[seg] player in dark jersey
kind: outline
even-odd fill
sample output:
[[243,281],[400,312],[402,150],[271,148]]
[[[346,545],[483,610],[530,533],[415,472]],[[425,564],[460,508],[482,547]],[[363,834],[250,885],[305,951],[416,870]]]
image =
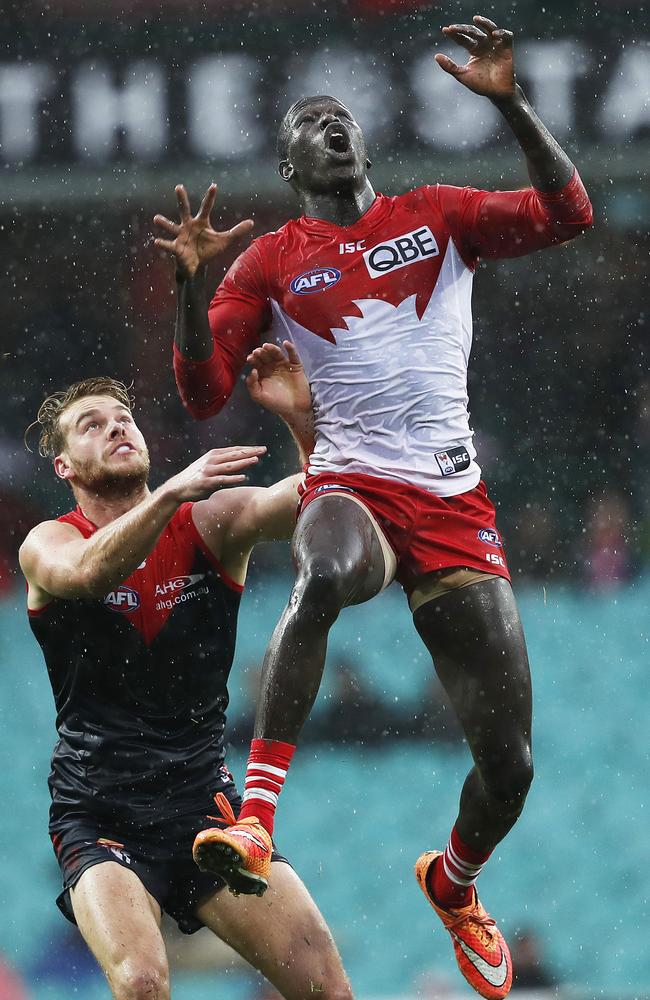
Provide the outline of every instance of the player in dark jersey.
[[[189,410],[201,419],[219,411],[249,354],[267,331],[297,343],[311,385],[316,417],[316,448],[310,458],[293,548],[298,574],[294,590],[267,652],[241,816],[257,815],[269,849],[274,812],[297,741],[321,682],[328,631],[343,607],[369,600],[395,576],[407,593],[417,629],[428,648],[464,728],[474,763],[462,790],[458,815],[445,852],[425,852],[416,863],[416,876],[425,895],[451,935],[459,968],[473,987],[491,1000],[507,995],[513,974],[507,944],[476,898],[474,884],[483,864],[519,817],[532,779],[530,678],[526,647],[493,508],[480,477],[467,411],[467,367],[471,343],[471,283],[478,258],[518,256],[571,239],[592,224],[591,204],[573,164],[541,123],[515,81],[511,33],[478,15],[471,24],[449,26],[443,32],[471,54],[465,66],[438,54],[438,64],[470,90],[491,100],[504,116],[525,155],[532,187],[499,193],[431,184],[392,198],[375,193],[368,178],[369,161],[363,133],[345,105],[328,95],[301,99],[287,111],[278,136],[279,173],[297,192],[304,215],[253,242],[233,264],[206,311],[204,263],[221,251],[223,240],[250,230],[250,220],[224,235],[208,225],[214,187],[210,189],[199,214],[192,219],[185,190],[180,187],[181,223],[155,217],[169,237],[157,243],[175,256],[181,277],[174,363],[179,391]],[[238,826],[201,832],[194,846],[197,861],[227,875],[233,852],[245,863],[248,848]]]
[[[39,412],[42,453],[53,457],[56,474],[70,485],[78,506],[71,512],[34,528],[21,547],[20,560],[27,582],[30,625],[43,650],[56,703],[58,739],[52,758],[50,832],[65,884],[57,905],[79,928],[106,975],[116,1000],[165,1000],[170,996],[168,965],[159,925],[163,909],[188,934],[206,925],[267,977],[284,997],[301,1000],[313,993],[335,1000],[350,1000],[350,988],[328,928],[295,871],[275,852],[268,896],[233,898],[217,875],[198,871],[190,851],[198,828],[235,823],[241,800],[225,764],[223,734],[239,604],[251,548],[257,540],[289,538],[294,525],[299,475],[266,489],[241,486],[245,471],[265,452],[264,446],[213,449],[151,493],[148,488],[149,457],[124,384],[104,377],[80,382],[46,400]],[[260,352],[248,380],[252,396],[286,418],[303,453],[314,443],[309,390],[297,354],[288,346],[290,362],[275,345]],[[266,866],[266,847],[250,824],[249,847]],[[242,875],[254,889],[261,884],[250,867]]]

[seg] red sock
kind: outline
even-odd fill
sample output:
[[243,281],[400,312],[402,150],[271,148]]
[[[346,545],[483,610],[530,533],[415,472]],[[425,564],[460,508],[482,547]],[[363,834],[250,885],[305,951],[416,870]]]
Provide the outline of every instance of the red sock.
[[238,819],[242,819],[253,816],[257,817],[270,835],[273,833],[274,819],[279,794],[282,789],[293,754],[296,749],[294,745],[278,741],[259,739],[252,739],[246,774],[243,803]]
[[457,908],[470,904],[472,897],[472,888],[484,864],[489,858],[491,851],[484,852],[467,846],[459,836],[455,825],[443,855],[431,867],[428,878],[428,887],[437,902],[445,908]]

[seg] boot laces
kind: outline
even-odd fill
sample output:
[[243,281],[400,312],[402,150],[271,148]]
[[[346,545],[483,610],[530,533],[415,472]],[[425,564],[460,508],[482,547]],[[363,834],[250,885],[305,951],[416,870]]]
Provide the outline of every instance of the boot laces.
[[235,825],[237,821],[230,802],[225,794],[221,792],[217,792],[213,798],[219,810],[222,815],[217,817],[209,816],[207,818],[212,819],[225,826],[230,826]]
[[490,947],[495,936],[496,930],[496,921],[484,911],[480,912],[460,913],[455,919],[447,924],[447,929],[451,931],[468,921],[472,924],[475,933],[481,942],[486,947]]

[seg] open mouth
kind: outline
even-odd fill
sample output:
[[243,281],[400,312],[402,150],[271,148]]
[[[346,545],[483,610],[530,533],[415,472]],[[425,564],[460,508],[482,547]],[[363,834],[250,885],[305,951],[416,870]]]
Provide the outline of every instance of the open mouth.
[[126,443],[122,443],[110,453],[113,455],[116,454],[125,454],[136,450],[132,445]]
[[326,148],[331,151],[338,154],[344,154],[350,152],[351,148],[351,144],[349,136],[346,129],[337,123],[332,123],[326,127],[324,138]]

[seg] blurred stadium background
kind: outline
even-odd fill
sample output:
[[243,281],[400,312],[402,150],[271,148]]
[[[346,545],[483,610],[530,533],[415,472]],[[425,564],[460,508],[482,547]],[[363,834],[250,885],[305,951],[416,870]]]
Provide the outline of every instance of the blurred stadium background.
[[[262,442],[271,449],[260,475],[266,483],[295,466],[294,450],[279,425],[249,404],[243,385],[218,419],[195,425],[181,409],[171,373],[173,270],[151,247],[151,217],[175,212],[174,184],[183,180],[195,201],[213,178],[220,186],[217,221],[225,227],[252,214],[260,234],[283,223],[295,209],[274,168],[274,134],[284,106],[302,93],[334,92],[349,104],[369,133],[375,188],[393,194],[427,181],[510,188],[526,183],[524,165],[489,104],[469,95],[433,65],[441,25],[484,13],[515,31],[520,81],[548,125],[575,158],[595,205],[594,230],[567,247],[479,269],[474,289],[475,341],[469,392],[480,460],[498,510],[528,637],[535,679],[537,776],[524,816],[481,877],[482,894],[521,954],[521,987],[610,1000],[650,997],[649,899],[650,865],[647,685],[650,590],[650,380],[647,343],[650,116],[650,52],[643,5],[608,2],[569,5],[558,0],[432,4],[394,0],[261,2],[26,0],[5,7],[0,26],[0,218],[4,317],[0,334],[0,752],[0,1000],[98,1000],[109,995],[101,976],[54,905],[59,876],[47,835],[47,772],[54,731],[51,697],[42,660],[27,626],[15,551],[31,524],[67,509],[68,495],[45,463],[23,449],[22,434],[45,394],[85,375],[107,373],[135,383],[139,421],[152,450],[156,483],[214,444]],[[276,835],[326,913],[360,1000],[467,996],[442,931],[429,916],[410,871],[420,850],[445,843],[468,758],[415,633],[399,587],[343,615],[334,632],[324,687],[284,794]],[[292,581],[286,547],[270,546],[257,552],[242,609],[232,684],[232,769],[241,777],[258,663]],[[178,1000],[258,1000],[272,995],[206,933],[183,941],[168,929]]]

